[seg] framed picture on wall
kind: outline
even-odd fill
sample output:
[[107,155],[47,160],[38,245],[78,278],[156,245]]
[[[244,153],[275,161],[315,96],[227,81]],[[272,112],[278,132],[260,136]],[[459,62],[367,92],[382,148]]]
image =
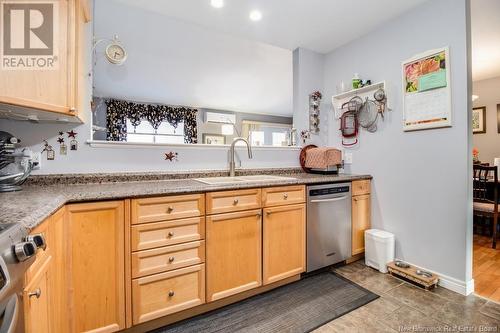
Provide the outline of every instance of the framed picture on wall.
[[226,139],[224,135],[214,134],[203,133],[202,137],[204,145],[205,144],[218,145],[222,145],[226,143]]
[[500,135],[500,104],[497,104],[497,126],[498,132]]
[[477,134],[486,133],[486,107],[482,106],[484,107],[479,107],[473,108],[472,120],[472,124],[473,134]]

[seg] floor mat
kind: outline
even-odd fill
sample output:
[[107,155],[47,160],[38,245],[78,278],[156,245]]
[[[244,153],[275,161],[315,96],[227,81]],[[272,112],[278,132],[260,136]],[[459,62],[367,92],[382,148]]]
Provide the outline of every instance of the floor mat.
[[334,319],[343,315],[378,298],[379,296],[340,276],[332,272],[324,272],[319,274],[310,276],[293,283],[201,315],[152,331],[156,333],[217,332],[260,332],[264,333],[279,332],[294,332],[301,333],[311,331]]

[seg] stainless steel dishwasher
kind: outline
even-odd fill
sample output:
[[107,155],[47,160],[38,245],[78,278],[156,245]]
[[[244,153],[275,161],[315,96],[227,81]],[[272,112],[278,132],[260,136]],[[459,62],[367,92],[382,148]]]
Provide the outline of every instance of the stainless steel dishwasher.
[[316,185],[307,187],[307,273],[345,260],[351,256],[351,183],[337,183],[333,184]]

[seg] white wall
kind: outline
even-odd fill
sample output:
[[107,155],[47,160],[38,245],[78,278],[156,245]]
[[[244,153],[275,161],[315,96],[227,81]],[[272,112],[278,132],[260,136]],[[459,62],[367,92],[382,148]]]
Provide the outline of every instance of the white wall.
[[[297,129],[299,137],[298,141],[301,145],[300,132],[303,130],[309,130],[309,94],[316,91],[324,92],[324,65],[325,55],[303,48],[296,48],[293,53],[293,111],[294,127]],[[322,102],[320,105],[320,130],[319,134],[311,134],[310,138],[305,142],[308,144],[325,145],[329,127],[328,122],[328,115],[330,114],[331,106],[328,95],[323,94]]]
[[[372,227],[387,230],[396,234],[396,256],[409,262],[456,279],[462,286],[471,279],[470,241],[469,232],[471,220],[470,181],[471,169],[468,100],[469,93],[468,80],[466,0],[436,0],[418,7],[365,36],[334,51],[326,56],[324,85],[326,97],[334,95],[339,81],[350,82],[354,73],[359,73],[361,77],[376,82],[385,80],[389,85],[388,92],[393,111],[388,113],[384,122],[379,120],[377,132],[371,133],[361,130],[359,146],[351,150],[353,154],[353,164],[347,169],[354,173],[368,173],[373,175]],[[453,125],[449,128],[410,132],[402,132],[402,85],[401,62],[418,53],[449,45],[450,53]],[[330,132],[329,143],[340,147],[341,141],[338,121],[329,124]]]
[[473,82],[473,93],[480,97],[473,104],[474,107],[486,107],[486,133],[476,134],[473,135],[473,144],[479,151],[479,159],[483,162],[493,163],[495,157],[500,157],[500,134],[498,130],[498,121],[497,104],[500,104],[500,77]]
[[[23,145],[37,152],[43,151],[43,139],[47,139],[56,151],[56,158],[52,161],[47,161],[45,152],[42,159],[42,169],[34,171],[33,174],[82,173],[117,172],[136,172],[223,169],[228,168],[228,147],[209,148],[189,146],[171,147],[146,147],[138,149],[130,148],[93,148],[85,143],[91,139],[91,114],[90,105],[92,85],[92,79],[88,78],[85,85],[80,92],[82,96],[82,108],[79,113],[85,123],[77,127],[65,124],[34,124],[27,122],[0,119],[0,131],[7,131],[21,138]],[[299,167],[298,150],[285,149],[254,149],[253,159],[249,160],[246,155],[246,150],[237,148],[237,162],[241,160],[242,168],[289,167]],[[64,156],[59,155],[57,139],[59,131],[68,131],[73,128],[78,134],[79,149],[75,151],[68,151],[68,155]],[[92,33],[92,24],[86,24],[87,34],[85,50],[87,50],[86,66],[90,71],[91,65]],[[165,161],[164,152],[175,151],[179,153],[178,162]],[[121,76],[114,72],[114,80],[105,84],[121,86]],[[110,65],[107,70],[112,71],[118,68]],[[124,24],[132,28],[137,25],[131,24]],[[96,1],[100,4],[109,1]],[[130,54],[130,58],[132,62],[134,55]],[[115,16],[108,15],[110,20]],[[291,51],[290,56],[290,67],[291,65]],[[203,53],[202,49],[198,52]]]
[[115,1],[107,0],[95,2],[95,34],[97,38],[109,38],[117,34],[128,52],[128,60],[121,66],[114,66],[109,64],[102,54],[106,43],[100,44],[97,48],[99,55],[94,72],[95,97],[113,97],[131,100],[253,113],[270,114],[292,116],[292,52],[286,49],[224,34],[154,12],[131,6]]

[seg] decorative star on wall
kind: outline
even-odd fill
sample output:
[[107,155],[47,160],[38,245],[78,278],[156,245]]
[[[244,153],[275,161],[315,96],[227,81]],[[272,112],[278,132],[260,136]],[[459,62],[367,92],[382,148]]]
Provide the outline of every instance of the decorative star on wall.
[[57,139],[57,141],[58,143],[63,144],[64,142],[64,138],[60,137]]
[[59,131],[59,136],[63,136],[64,132],[63,131]]
[[68,132],[67,133],[69,138],[76,138],[77,133],[72,130]]
[[179,153],[175,152],[169,151],[171,152],[165,153],[165,160],[167,160],[171,162],[173,161],[177,161],[178,159],[178,154]]

